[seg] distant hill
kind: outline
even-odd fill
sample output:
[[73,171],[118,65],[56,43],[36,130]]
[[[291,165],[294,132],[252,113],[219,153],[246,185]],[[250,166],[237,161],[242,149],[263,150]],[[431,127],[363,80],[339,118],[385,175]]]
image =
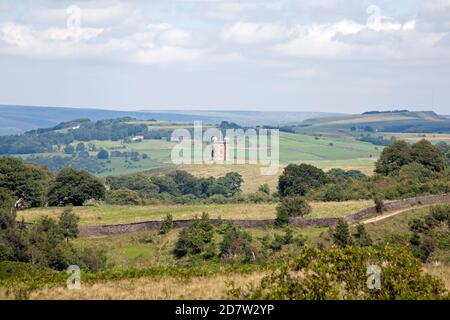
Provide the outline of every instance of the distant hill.
[[393,112],[370,112],[359,115],[339,116],[335,117],[315,118],[307,119],[301,123],[300,128],[308,128],[309,131],[330,131],[346,129],[370,131],[373,129],[374,131],[397,132],[450,132],[450,119],[444,115],[439,115],[432,111],[412,111],[402,110]]
[[281,125],[286,124],[299,123],[306,119],[333,116],[338,115],[330,113],[298,112],[269,112],[247,111],[183,111],[179,110],[175,111],[119,111],[98,109],[51,107],[18,106],[0,105],[0,135],[7,135],[16,134],[35,129],[52,127],[64,121],[68,121],[76,119],[87,118],[93,121],[126,117],[132,117],[141,120],[146,120],[153,119],[163,121],[179,121],[184,122],[201,121],[209,123],[219,123],[224,120],[248,126],[259,125]]

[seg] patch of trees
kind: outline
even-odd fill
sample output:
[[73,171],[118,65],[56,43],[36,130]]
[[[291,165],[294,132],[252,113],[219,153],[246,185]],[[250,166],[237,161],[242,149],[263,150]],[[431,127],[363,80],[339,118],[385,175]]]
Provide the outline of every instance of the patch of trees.
[[356,139],[356,140],[366,142],[368,142],[378,146],[388,146],[392,144],[396,141],[396,137],[392,137],[388,139],[386,139],[382,136],[374,137],[376,136],[366,135],[368,136],[363,136]]
[[67,209],[62,212],[58,219],[44,217],[29,227],[27,227],[21,223],[16,222],[16,213],[13,204],[13,200],[5,198],[5,194],[0,191],[0,196],[1,200],[7,200],[1,202],[0,211],[0,262],[5,261],[14,261],[30,263],[42,267],[51,268],[57,270],[64,270],[71,265],[77,265],[86,270],[93,272],[100,270],[106,266],[106,256],[105,252],[101,250],[91,249],[80,250],[75,248],[72,244],[72,240],[78,237],[79,232],[78,225],[78,217],[72,213],[70,209]]
[[82,152],[80,156],[65,157],[61,156],[31,156],[26,158],[25,161],[31,163],[36,163],[44,166],[48,168],[52,171],[56,173],[67,167],[74,168],[74,169],[86,171],[93,174],[98,174],[104,172],[106,169],[105,164],[93,157],[90,157],[88,152]]
[[27,165],[18,159],[6,157],[0,157],[0,190],[2,189],[9,194],[16,200],[22,199],[25,207],[37,207],[46,204],[47,188],[54,175],[46,168],[38,165]]
[[51,206],[61,206],[70,205],[81,206],[85,201],[93,199],[96,200],[104,200],[106,191],[104,185],[95,177],[86,172],[77,170],[70,168],[63,168],[57,175],[48,192],[48,204]]
[[[102,120],[95,122],[85,119],[82,121],[74,121],[67,123],[63,123],[49,130],[45,129],[36,130],[27,132],[22,135],[4,136],[0,136],[0,154],[28,154],[52,152],[55,145],[68,145],[75,141],[108,140],[118,141],[131,136],[141,135],[148,138],[148,128],[146,124],[130,124],[126,122],[131,120],[131,118],[122,118],[111,120]],[[58,131],[55,130],[65,129],[68,132]]]
[[[200,218],[195,218],[190,225],[182,230],[179,235],[174,247],[173,253],[176,258],[202,259],[206,260],[216,258],[229,262],[249,263],[256,262],[260,252],[256,245],[253,242],[251,235],[243,229],[235,226],[230,221],[225,221],[217,228],[211,224],[208,214],[204,213]],[[222,235],[222,240],[218,243],[217,238],[218,234]]]
[[401,113],[405,113],[410,111],[408,110],[404,109],[402,110],[397,110],[379,111],[370,111],[362,113],[362,115],[367,115],[380,114],[384,114]]
[[136,192],[142,200],[148,200],[173,201],[182,203],[187,202],[193,202],[198,199],[203,199],[217,197],[230,198],[238,195],[241,191],[242,177],[237,173],[231,172],[220,178],[198,178],[185,171],[178,170],[168,174],[157,176],[148,176],[140,174],[116,177],[112,176],[106,177],[106,183],[111,189],[110,193],[124,188]]
[[[423,218],[416,218],[409,221],[409,227],[412,234],[410,240],[413,254],[420,259],[424,263],[429,261],[430,257],[437,247],[436,240],[448,239],[448,236],[450,228],[450,206],[446,205],[439,206],[434,206],[430,208],[430,213]],[[434,231],[443,227],[446,229],[447,237],[440,233],[434,234]],[[448,242],[443,244],[444,248],[448,248],[449,244]]]
[[382,154],[376,164],[376,173],[387,176],[393,174],[398,173],[403,166],[413,163],[421,164],[425,168],[435,172],[442,172],[446,169],[447,165],[444,155],[439,149],[426,140],[422,140],[410,145],[404,141],[398,141],[383,150]]

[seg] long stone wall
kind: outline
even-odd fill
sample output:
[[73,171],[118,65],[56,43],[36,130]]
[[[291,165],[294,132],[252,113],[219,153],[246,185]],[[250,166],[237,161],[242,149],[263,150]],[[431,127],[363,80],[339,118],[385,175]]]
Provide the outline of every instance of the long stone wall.
[[[80,235],[84,236],[95,235],[117,234],[140,231],[155,230],[159,230],[162,221],[146,221],[146,222],[112,225],[80,227]],[[450,193],[443,195],[436,195],[417,197],[389,202],[385,204],[386,210],[393,210],[421,205],[433,204],[446,202],[450,202]],[[334,226],[340,218],[289,218],[290,224],[298,226]],[[370,207],[344,217],[344,220],[349,223],[353,223],[379,214],[376,211],[375,207]],[[274,219],[266,220],[233,220],[233,224],[240,227],[249,228],[260,227],[274,224]],[[188,226],[192,220],[176,220],[173,222],[174,228],[182,228]],[[211,219],[212,223],[217,226],[224,221],[217,219]]]

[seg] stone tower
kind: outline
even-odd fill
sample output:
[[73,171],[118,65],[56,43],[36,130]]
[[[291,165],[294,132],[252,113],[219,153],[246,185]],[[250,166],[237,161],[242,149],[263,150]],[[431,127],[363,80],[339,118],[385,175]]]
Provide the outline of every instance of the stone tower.
[[229,160],[229,138],[225,136],[224,140],[219,140],[215,137],[213,137],[212,140],[212,160],[218,162],[224,162]]

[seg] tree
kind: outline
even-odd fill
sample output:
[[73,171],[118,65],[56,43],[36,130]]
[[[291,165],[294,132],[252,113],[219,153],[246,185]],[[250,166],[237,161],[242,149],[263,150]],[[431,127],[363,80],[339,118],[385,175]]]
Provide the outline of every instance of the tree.
[[70,154],[70,155],[74,153],[75,152],[75,148],[71,145],[67,145],[64,149],[64,153],[66,154]]
[[380,194],[376,194],[373,199],[375,206],[376,212],[378,213],[382,213],[385,209],[383,198],[384,197]]
[[109,154],[107,150],[103,149],[102,149],[98,152],[97,157],[98,159],[105,160],[109,158]]
[[207,252],[212,247],[214,246],[214,227],[211,223],[207,214],[204,212],[201,218],[196,217],[191,223],[188,227],[182,229],[175,245],[174,252],[175,257],[179,258],[183,257],[187,255],[195,255]]
[[8,190],[15,199],[23,199],[28,207],[37,207],[44,204],[45,200],[46,185],[48,185],[48,180],[39,174],[38,169],[33,170],[18,159],[7,157],[0,157],[0,187]]
[[294,195],[304,196],[310,189],[319,187],[325,184],[328,180],[326,174],[320,169],[310,165],[304,164],[297,165],[295,164],[290,164],[284,169],[283,173],[279,179],[278,186],[279,196],[284,197]]
[[255,256],[254,249],[252,245],[252,238],[250,234],[244,230],[240,228],[234,226],[228,222],[224,229],[223,239],[220,245],[220,255],[223,259],[245,263],[247,263],[255,260]]
[[350,235],[348,223],[346,223],[343,219],[339,219],[337,224],[333,231],[332,235],[333,241],[334,244],[342,248],[352,245],[352,240]]
[[303,197],[299,196],[292,196],[283,198],[279,204],[276,209],[277,213],[277,217],[276,222],[277,225],[282,225],[288,223],[289,217],[294,217],[303,216],[311,212],[312,208]]
[[266,194],[270,195],[270,188],[268,184],[263,184],[259,186],[258,191]]
[[5,230],[11,228],[15,225],[16,221],[16,213],[14,207],[14,201],[12,196],[6,189],[0,188],[0,230]]
[[399,140],[384,149],[381,154],[379,159],[374,166],[376,166],[375,171],[376,173],[387,176],[391,174],[396,173],[401,169],[401,167],[410,163],[413,161],[411,153],[411,148],[404,140]]
[[51,186],[48,194],[49,204],[51,206],[67,205],[71,204],[75,206],[81,206],[87,200],[93,199],[98,200],[104,200],[106,191],[105,187],[97,178],[86,172],[68,168],[61,170],[56,177],[55,181]]
[[66,208],[62,213],[59,218],[58,224],[62,232],[63,236],[67,239],[73,239],[78,237],[79,233],[78,223],[79,221],[79,217],[72,212],[72,208]]
[[418,163],[431,170],[437,172],[441,172],[445,170],[446,166],[446,160],[443,153],[440,150],[440,149],[434,146],[427,140],[423,139],[415,143],[411,146],[411,156],[413,161]]
[[186,195],[189,194],[198,195],[199,193],[199,187],[197,179],[191,174],[185,171],[180,170],[176,170],[175,172],[169,174],[168,176],[172,178],[173,180],[177,185],[178,189],[181,193]]
[[241,192],[241,185],[243,181],[242,177],[239,173],[233,172],[229,172],[224,176],[217,179],[214,187],[213,188],[217,191],[213,193],[216,194],[223,194],[224,196],[231,197],[240,192]]
[[79,143],[78,143],[76,147],[76,151],[80,153],[84,151],[85,151],[86,147],[85,149],[85,144],[81,142]]
[[373,242],[364,225],[362,224],[358,224],[357,227],[355,236],[356,240],[356,242],[359,246],[364,247],[370,246],[374,243]]
[[120,188],[120,189],[108,191],[106,194],[106,201],[108,204],[117,205],[138,205],[142,204],[142,200],[137,192],[135,191],[130,190],[126,188]]
[[170,213],[168,214],[167,214],[163,221],[162,221],[159,233],[162,234],[167,234],[173,227],[173,217]]

